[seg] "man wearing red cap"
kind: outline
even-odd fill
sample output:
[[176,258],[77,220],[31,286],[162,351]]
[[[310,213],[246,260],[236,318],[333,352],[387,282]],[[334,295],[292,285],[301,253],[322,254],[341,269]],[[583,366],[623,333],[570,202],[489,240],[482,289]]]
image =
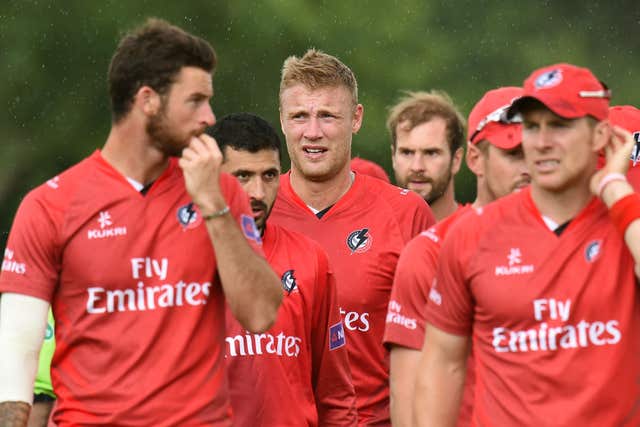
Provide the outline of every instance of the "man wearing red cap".
[[[640,336],[636,331],[640,320],[640,299],[634,267],[640,258],[640,197],[623,177],[634,142],[631,134],[618,127],[611,128],[607,120],[609,91],[586,69],[559,63],[536,71],[524,83],[524,95],[509,108],[510,114],[519,114],[523,120],[522,144],[532,181],[530,187],[462,217],[446,237],[440,253],[439,268],[432,290],[440,297],[427,306],[425,348],[416,389],[418,425],[454,425],[463,388],[466,358],[472,336],[477,378],[472,424],[486,426],[596,425],[601,426],[640,425]],[[605,148],[608,163],[596,174],[598,152]]]
[[[504,87],[487,92],[472,110],[469,119],[467,165],[477,177],[477,198],[473,204],[464,206],[428,230],[423,232],[407,244],[401,254],[395,276],[386,322],[384,342],[390,349],[391,372],[390,377],[392,412],[394,426],[412,425],[412,407],[416,374],[424,339],[425,308],[429,298],[430,288],[437,269],[437,259],[442,240],[448,229],[465,213],[473,208],[477,209],[498,198],[519,190],[529,184],[530,178],[525,164],[521,143],[521,124],[506,121],[506,111],[512,101],[522,95],[522,88]],[[468,381],[458,425],[468,425],[473,401],[472,382]],[[437,300],[438,296],[435,292],[430,298]]]

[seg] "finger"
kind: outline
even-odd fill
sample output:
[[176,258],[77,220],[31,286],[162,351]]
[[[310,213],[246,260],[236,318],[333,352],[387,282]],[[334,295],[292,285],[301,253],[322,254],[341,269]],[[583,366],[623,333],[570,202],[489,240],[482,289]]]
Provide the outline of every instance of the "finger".
[[196,157],[196,154],[193,149],[189,146],[185,148],[184,148],[182,152],[181,159],[183,159],[191,161]]
[[612,129],[612,133],[616,139],[618,139],[621,143],[625,145],[629,143],[629,144],[634,142],[633,136],[630,132],[623,128],[619,126],[613,126]]
[[195,155],[200,156],[207,155],[209,151],[208,149],[202,140],[198,137],[197,136],[193,136],[190,140],[189,146],[193,151]]
[[198,137],[207,148],[212,155],[217,155],[221,154],[221,152],[217,142],[213,137],[205,133],[203,133]]

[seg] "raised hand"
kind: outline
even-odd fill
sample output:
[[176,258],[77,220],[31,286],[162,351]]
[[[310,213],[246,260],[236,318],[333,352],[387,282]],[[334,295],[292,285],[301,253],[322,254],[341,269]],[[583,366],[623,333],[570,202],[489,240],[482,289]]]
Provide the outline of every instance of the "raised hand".
[[206,134],[202,134],[197,137],[192,138],[188,147],[183,150],[179,163],[184,175],[186,188],[195,203],[205,215],[209,213],[218,211],[224,208],[226,204],[220,189],[219,182],[220,167],[223,161],[223,157],[215,139]]

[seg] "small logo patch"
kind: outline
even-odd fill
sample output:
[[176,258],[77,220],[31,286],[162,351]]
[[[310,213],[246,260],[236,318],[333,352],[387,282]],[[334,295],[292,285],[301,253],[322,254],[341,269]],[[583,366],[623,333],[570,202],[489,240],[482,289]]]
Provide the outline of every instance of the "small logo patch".
[[334,350],[339,348],[345,345],[346,341],[342,321],[330,326],[330,335],[329,350]]
[[587,246],[585,250],[585,257],[586,261],[591,262],[595,261],[597,259],[601,252],[601,248],[602,244],[601,240],[596,240],[591,242],[590,242]]
[[98,217],[96,221],[100,228],[93,229],[87,230],[87,237],[89,240],[94,239],[113,238],[127,235],[127,230],[126,226],[114,226],[114,221],[111,215],[108,211],[100,211]]
[[51,324],[47,324],[45,335],[45,341],[51,340],[54,336],[54,330]]
[[256,242],[256,243],[261,245],[262,243],[259,230],[258,229],[253,218],[250,216],[241,213],[241,226],[243,233],[245,237]]
[[282,275],[281,280],[284,289],[289,295],[293,292],[298,290],[297,282],[294,275],[295,271],[292,269],[288,270]]
[[631,158],[633,162],[633,164],[634,168],[639,160],[640,162],[640,131],[633,133],[633,137],[635,142],[635,145],[632,151]]
[[533,274],[535,267],[531,264],[522,264],[522,258],[523,256],[521,250],[518,248],[510,248],[509,254],[506,257],[508,261],[508,266],[500,265],[495,267],[495,276],[505,276],[527,274]]
[[356,252],[361,253],[365,252],[370,249],[372,242],[372,237],[368,233],[368,228],[364,228],[362,229],[353,231],[349,235],[346,241],[347,245],[351,251],[351,255]]
[[177,212],[177,218],[182,227],[186,229],[191,229],[197,227],[201,222],[201,216],[196,208],[192,202],[180,207]]
[[561,69],[556,69],[544,73],[536,78],[535,83],[535,89],[546,89],[554,87],[561,83],[563,78]]

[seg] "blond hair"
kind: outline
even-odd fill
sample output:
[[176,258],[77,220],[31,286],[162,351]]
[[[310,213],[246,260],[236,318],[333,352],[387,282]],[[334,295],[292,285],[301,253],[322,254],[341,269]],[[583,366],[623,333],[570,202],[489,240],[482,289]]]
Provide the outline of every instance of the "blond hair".
[[279,95],[281,101],[284,90],[298,84],[302,84],[308,88],[313,90],[324,87],[345,87],[351,94],[354,106],[358,103],[357,86],[357,81],[351,69],[335,57],[318,50],[312,48],[307,51],[302,58],[295,56],[290,56],[285,60],[282,68]]
[[458,111],[450,97],[445,92],[433,90],[429,92],[423,91],[407,92],[394,106],[390,107],[386,125],[392,139],[392,146],[395,151],[398,126],[402,126],[402,130],[410,131],[417,126],[429,121],[436,117],[440,117],[445,120],[449,147],[452,154],[463,145],[465,138],[465,128],[466,122],[462,114]]

